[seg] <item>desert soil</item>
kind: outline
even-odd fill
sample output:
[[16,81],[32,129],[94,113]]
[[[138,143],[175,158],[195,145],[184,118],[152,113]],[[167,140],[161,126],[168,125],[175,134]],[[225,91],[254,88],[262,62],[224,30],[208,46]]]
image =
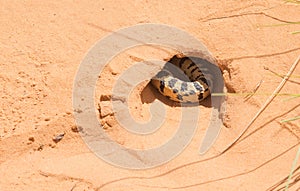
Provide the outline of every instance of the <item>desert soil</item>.
[[[0,51],[0,88],[1,92],[0,107],[0,191],[19,190],[101,190],[106,191],[115,190],[162,190],[279,190],[286,186],[286,181],[281,182],[290,174],[299,147],[300,135],[300,120],[283,123],[282,120],[293,118],[300,115],[299,99],[290,95],[299,94],[300,86],[300,65],[278,95],[251,126],[237,143],[224,153],[220,154],[230,144],[235,140],[263,105],[282,80],[281,75],[285,75],[300,54],[300,33],[299,35],[300,7],[299,2],[288,2],[277,0],[258,1],[254,0],[222,1],[146,1],[138,0],[132,1],[9,1],[1,0],[0,5]],[[199,156],[199,148],[209,122],[212,108],[204,104],[197,107],[201,110],[198,120],[198,127],[189,145],[178,156],[166,163],[154,168],[139,170],[126,169],[105,162],[92,152],[82,138],[80,127],[76,126],[72,101],[74,80],[80,65],[89,50],[101,39],[119,29],[146,23],[166,24],[184,30],[204,43],[215,58],[223,72],[228,91],[224,124],[216,142],[208,152]],[[151,118],[150,105],[156,100],[162,103],[166,111],[165,121],[159,130],[150,135],[144,136],[133,134],[123,129],[117,122],[109,101],[100,100],[101,95],[110,96],[115,83],[119,76],[136,62],[152,59],[162,60],[173,55],[172,51],[145,46],[140,46],[124,51],[107,64],[99,76],[94,97],[95,113],[101,105],[102,117],[98,119],[107,135],[117,143],[125,147],[135,149],[144,149],[153,148],[163,144],[173,136],[181,120],[181,108],[161,97],[145,81],[137,86],[130,95],[129,104],[130,113],[136,121],[145,122]],[[298,170],[290,181],[289,190],[300,190]],[[246,94],[252,92],[259,83],[255,96],[245,99]],[[299,160],[294,166],[299,166]]]

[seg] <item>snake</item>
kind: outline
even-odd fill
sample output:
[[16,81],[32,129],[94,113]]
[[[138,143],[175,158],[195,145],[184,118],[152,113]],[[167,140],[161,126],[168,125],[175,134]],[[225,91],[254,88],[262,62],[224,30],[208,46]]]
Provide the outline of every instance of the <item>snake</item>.
[[184,56],[180,54],[176,54],[168,61],[169,65],[167,65],[160,71],[151,79],[151,84],[164,96],[171,100],[176,102],[187,103],[193,103],[200,102],[210,95],[210,87],[208,82],[199,65],[194,62],[190,57]]

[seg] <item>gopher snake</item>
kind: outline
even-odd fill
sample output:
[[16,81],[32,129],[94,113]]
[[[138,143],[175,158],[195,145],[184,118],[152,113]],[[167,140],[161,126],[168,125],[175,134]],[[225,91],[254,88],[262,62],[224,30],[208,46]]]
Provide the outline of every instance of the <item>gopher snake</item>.
[[[152,85],[163,95],[172,100],[177,102],[188,103],[192,103],[199,102],[206,98],[210,93],[209,85],[204,75],[200,69],[200,67],[189,58],[179,54],[177,54],[171,58],[168,62],[177,67],[177,71],[175,71],[170,68],[165,68],[161,71],[154,77],[151,80]],[[173,74],[175,73],[180,74],[179,77]],[[182,79],[184,77],[187,79]]]

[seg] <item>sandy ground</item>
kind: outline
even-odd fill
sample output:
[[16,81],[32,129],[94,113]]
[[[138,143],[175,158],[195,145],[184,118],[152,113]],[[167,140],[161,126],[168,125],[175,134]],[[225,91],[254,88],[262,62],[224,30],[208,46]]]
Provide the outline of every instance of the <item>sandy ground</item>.
[[[299,25],[287,23],[299,21],[300,6],[294,3],[287,3],[283,1],[214,1],[176,1],[152,2],[136,0],[137,1],[91,1],[87,3],[80,1],[0,1],[0,50],[0,80],[1,87],[0,112],[0,190],[71,190],[75,191],[88,190],[189,190],[279,190],[287,184],[279,182],[288,176],[299,147],[300,131],[300,120],[281,124],[282,120],[300,115],[299,98],[286,100],[291,96],[277,96],[249,129],[240,141],[223,154],[218,156],[242,131],[262,106],[281,81],[281,77],[274,75],[270,70],[282,75],[286,74],[300,52],[300,34],[291,34],[300,29]],[[190,144],[181,154],[166,164],[145,170],[133,170],[116,167],[103,161],[90,151],[78,132],[75,122],[72,104],[73,82],[80,64],[88,51],[96,42],[113,31],[141,23],[154,23],[167,24],[184,30],[204,43],[217,60],[219,65],[226,69],[223,76],[230,91],[237,94],[227,96],[226,126],[223,127],[217,141],[206,155],[199,155],[198,150],[210,118],[211,107],[199,106],[202,112],[199,118],[199,126]],[[168,104],[164,104],[167,112],[165,123],[160,130],[148,137],[134,135],[122,129],[111,115],[99,120],[104,126],[106,133],[118,143],[129,148],[146,149],[161,145],[174,134],[181,117],[181,108]],[[172,55],[160,50],[147,47],[136,47],[117,56],[105,67],[98,80],[95,98],[96,111],[101,95],[110,95],[115,81],[125,70],[138,61],[151,58],[162,59]],[[130,111],[136,120],[143,121],[149,119],[149,106],[158,95],[145,83],[141,83],[132,93],[129,101]],[[300,67],[298,66],[289,82],[284,87],[280,93],[299,94],[299,81]],[[291,180],[290,190],[299,190],[300,186],[299,175]],[[262,79],[256,95],[246,101],[244,93],[251,92]],[[55,144],[52,138],[64,132],[64,138]]]

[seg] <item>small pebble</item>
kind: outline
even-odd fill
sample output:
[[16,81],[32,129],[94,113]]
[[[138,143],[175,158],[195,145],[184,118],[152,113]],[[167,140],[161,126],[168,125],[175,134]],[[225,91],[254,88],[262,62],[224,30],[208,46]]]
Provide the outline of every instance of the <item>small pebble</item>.
[[51,144],[51,142],[48,146],[52,148],[55,148],[57,146],[55,144]]
[[111,103],[108,101],[103,101],[99,103],[98,106],[98,110],[100,114],[100,117],[101,119],[109,115],[113,115],[114,113],[112,109]]
[[69,111],[66,111],[67,116],[68,115],[71,115],[73,113]]
[[29,141],[34,142],[35,140],[33,136],[32,136],[28,138]]
[[61,133],[57,135],[52,138],[52,140],[56,143],[57,143],[62,140],[63,136],[64,138],[65,133]]
[[43,150],[44,145],[42,143],[38,148],[37,150],[39,151]]
[[110,101],[112,96],[110,95],[101,95],[100,97],[100,101]]
[[78,132],[82,131],[82,127],[81,126],[77,126],[75,125],[71,127],[71,129],[72,131],[77,133]]
[[102,127],[105,131],[106,130],[110,127],[105,123],[106,124],[102,125]]

